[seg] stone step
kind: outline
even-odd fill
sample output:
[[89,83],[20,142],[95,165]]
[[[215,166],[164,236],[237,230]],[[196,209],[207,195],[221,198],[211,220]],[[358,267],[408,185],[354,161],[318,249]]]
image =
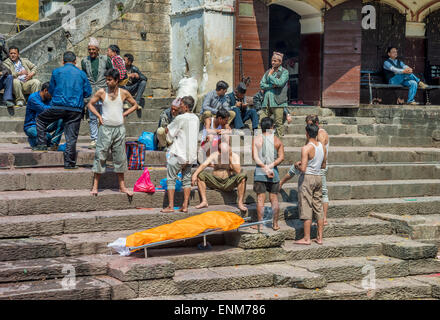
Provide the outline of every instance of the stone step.
[[[67,171],[60,167],[55,167],[51,168],[31,168],[0,171],[0,191],[36,190],[79,189],[86,189],[91,188],[93,173],[90,168],[82,168],[72,171]],[[327,180],[332,182],[353,181],[398,180],[405,180],[409,181],[427,179],[438,176],[440,172],[440,166],[436,164],[431,164],[391,164],[369,165],[329,165]],[[102,175],[99,187],[102,189],[118,189],[117,175],[113,172],[113,168],[109,167],[107,172]],[[154,185],[158,186],[161,180],[166,178],[166,167],[148,167],[151,180]],[[126,185],[130,187],[134,185],[144,170],[130,170],[125,173]],[[247,184],[253,184],[255,167],[251,166],[242,167],[243,172],[247,172]],[[291,166],[278,166],[280,176],[283,177],[289,170]],[[299,179],[296,175],[290,182],[294,183]],[[196,168],[192,168],[192,172],[195,172]]]
[[138,297],[151,296],[186,294],[232,290],[277,286],[284,287],[303,287],[315,289],[326,286],[325,280],[320,276],[307,271],[300,267],[293,268],[293,267],[283,263],[274,263],[276,264],[251,265],[244,265],[228,267],[217,267],[206,269],[190,269],[176,270],[173,279],[162,279],[142,281],[138,281]]
[[[126,195],[116,191],[108,190],[101,191],[98,197],[90,196],[89,190],[71,190],[9,191],[0,192],[0,215],[7,216],[70,212],[80,212],[96,210],[118,210],[139,207],[157,207],[158,203],[167,204],[167,195],[164,191],[151,194],[137,192],[130,200]],[[330,200],[357,200],[362,199],[369,200],[376,198],[414,197],[435,196],[440,196],[440,185],[438,180],[394,180],[396,181],[328,182]],[[220,192],[216,190],[206,190],[210,205],[236,204],[237,196],[236,191],[230,192]],[[297,184],[290,183],[283,186],[278,198],[285,202],[295,202],[297,198]],[[245,196],[245,203],[255,203],[255,195],[252,184],[247,184],[247,192]],[[192,187],[190,199],[190,206],[197,205],[200,199],[197,187]],[[176,192],[176,204],[180,204],[184,192]]]
[[398,300],[421,299],[440,299],[440,276],[411,276],[409,277],[403,277],[383,279],[376,279],[375,284],[375,289],[370,288],[370,283],[367,283],[367,287],[363,284],[363,280],[359,280],[348,282],[340,282],[328,283],[326,287],[316,290],[293,288],[274,287],[232,290],[219,292],[165,296],[150,296],[137,299],[140,300],[246,300],[250,301],[261,300]]
[[412,239],[422,240],[425,242],[431,242],[436,243],[440,241],[440,214],[424,215],[419,215],[415,216],[405,215],[404,216],[386,213],[371,213],[371,216],[390,222],[395,233],[404,236],[409,237]]
[[407,261],[390,257],[382,256],[372,256],[368,257],[359,257],[337,258],[313,260],[303,260],[289,262],[294,266],[304,268],[313,273],[316,273],[324,276],[328,282],[338,282],[360,280],[365,278],[365,276],[373,271],[375,279],[382,278],[391,278],[404,277],[412,275],[431,274],[440,272],[440,259],[434,259],[410,260]]
[[[437,148],[397,148],[365,147],[332,147],[329,153],[329,163],[333,165],[338,164],[361,164],[384,163],[415,163],[419,162],[426,163],[432,163],[440,161],[440,150]],[[0,168],[23,167],[40,167],[63,166],[64,161],[62,152],[32,152],[30,145],[20,144],[0,144]],[[88,144],[79,143],[77,146],[77,165],[93,165],[94,151],[87,148]],[[155,151],[146,151],[145,161],[145,165],[165,165],[166,156],[165,152]],[[243,166],[255,165],[252,159],[251,148],[248,144],[238,150],[234,148],[234,152],[239,152],[241,157],[240,162]],[[297,147],[285,147],[285,158],[283,164],[291,164],[299,160],[301,148]]]
[[[332,116],[328,116],[324,117],[319,117],[320,125],[322,126],[338,124],[353,125],[367,125],[376,124],[374,116],[369,118],[367,117],[352,117]],[[305,127],[305,120],[306,116],[291,116],[292,121],[291,122],[292,125],[301,125]]]
[[74,272],[76,277],[84,276],[103,275],[107,274],[107,269],[108,257],[99,255],[95,256],[84,256],[72,258],[67,257],[57,258],[48,258],[29,260],[21,260],[10,262],[0,262],[0,283],[7,283],[27,281],[38,281],[50,279],[63,279],[69,272]]
[[[99,227],[84,229],[70,228],[74,233],[67,233],[55,236],[34,236],[30,238],[12,238],[0,240],[0,261],[46,258],[65,256],[73,256],[116,253],[106,246],[107,244],[141,230],[168,222],[158,215],[157,220],[149,222],[145,219],[136,221],[131,217],[123,216],[122,219],[128,220],[129,222],[124,224],[124,230],[116,231],[99,231]],[[329,218],[329,225],[324,228],[325,243],[323,247],[313,243],[310,247],[296,246],[296,253],[291,255],[291,259],[306,256],[301,254],[298,250],[307,252],[318,257],[338,256],[344,252],[356,252],[347,248],[354,243],[356,249],[360,252],[371,252],[371,250],[380,250],[380,241],[393,238],[385,236],[392,232],[389,223],[370,218],[334,219]],[[208,240],[213,246],[212,252],[216,252],[211,261],[209,252],[204,252],[200,256],[197,263],[202,263],[203,258],[207,258],[205,263],[214,263],[214,266],[218,266],[221,260],[214,258],[218,255],[224,256],[227,261],[235,260],[234,264],[251,264],[252,259],[276,259],[265,262],[278,261],[280,255],[284,257],[285,253],[278,248],[270,249],[274,256],[260,255],[263,251],[258,249],[253,253],[245,251],[252,256],[245,258],[244,249],[236,248],[230,249],[224,245],[225,239],[221,236],[208,236]],[[190,268],[193,262],[192,258],[186,259],[201,252],[194,247],[201,241],[199,237],[193,241],[177,242],[162,249],[153,248],[148,251],[150,256],[165,257],[169,260],[173,259],[168,256],[175,253],[180,257],[178,262],[173,260],[178,268]],[[286,239],[298,239],[302,232],[302,226],[298,228],[299,222],[296,229],[291,226],[287,227],[285,221],[279,221],[280,227]],[[173,219],[181,219],[186,216],[181,213],[175,213]],[[109,218],[101,217],[101,225],[104,225],[104,220]],[[234,212],[234,208],[226,208],[222,209]],[[312,232],[314,236],[317,227],[313,226]],[[104,230],[113,228],[102,226]],[[137,228],[130,231],[130,227]],[[261,230],[268,231],[267,227]],[[129,221],[135,221],[131,225]],[[83,218],[90,220],[87,216]]]
[[358,130],[358,133],[370,136],[386,136],[409,137],[430,137],[435,133],[433,132],[440,127],[434,123],[430,123],[425,125],[416,125],[384,124],[362,125],[357,126]]
[[112,286],[106,282],[94,277],[78,277],[73,283],[69,278],[67,281],[67,286],[63,281],[59,279],[25,282],[0,284],[0,300],[84,300],[110,300],[112,297]]

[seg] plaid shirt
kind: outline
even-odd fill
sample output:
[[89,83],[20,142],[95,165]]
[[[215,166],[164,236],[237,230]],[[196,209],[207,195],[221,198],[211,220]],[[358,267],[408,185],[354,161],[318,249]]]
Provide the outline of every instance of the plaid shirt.
[[145,146],[144,144],[133,141],[130,141],[126,142],[126,151],[128,163],[128,169],[131,170],[143,170],[144,168],[145,154]]
[[119,55],[115,55],[112,59],[112,63],[114,68],[118,70],[120,74],[120,80],[121,80],[125,79],[127,75],[127,71],[126,69],[124,60]]

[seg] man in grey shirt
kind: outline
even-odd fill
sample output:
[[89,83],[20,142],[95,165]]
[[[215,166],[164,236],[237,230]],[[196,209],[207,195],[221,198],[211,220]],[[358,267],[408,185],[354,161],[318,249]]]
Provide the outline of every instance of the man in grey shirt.
[[206,94],[203,102],[202,107],[200,114],[202,122],[204,124],[206,119],[215,116],[218,110],[222,107],[228,111],[230,115],[228,123],[229,125],[235,117],[235,112],[231,110],[230,106],[230,102],[227,97],[226,93],[229,87],[229,85],[224,81],[219,81],[216,85],[216,89]]

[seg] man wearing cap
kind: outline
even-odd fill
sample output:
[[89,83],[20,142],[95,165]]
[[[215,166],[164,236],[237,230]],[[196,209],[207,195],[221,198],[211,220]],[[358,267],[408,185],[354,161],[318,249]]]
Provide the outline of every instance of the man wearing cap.
[[284,134],[283,118],[284,108],[288,106],[287,89],[287,85],[289,78],[288,70],[281,66],[283,59],[283,54],[278,52],[274,52],[271,61],[272,66],[264,75],[260,83],[260,88],[265,91],[264,94],[264,99],[262,104],[262,108],[261,118],[270,117],[273,113],[276,127],[276,135],[281,138]]
[[168,147],[172,144],[172,140],[167,137],[166,130],[167,126],[172,122],[179,113],[180,103],[180,98],[176,98],[172,103],[171,107],[168,108],[162,111],[159,118],[158,128],[155,134],[155,138],[158,150],[163,150]]
[[[81,61],[81,69],[85,72],[93,90],[92,97],[99,89],[107,87],[106,83],[105,72],[108,70],[113,68],[111,60],[108,56],[99,54],[99,41],[91,36],[88,46],[88,51],[89,55]],[[91,141],[89,148],[96,148],[96,144],[98,133],[98,119],[90,110],[88,111],[89,117],[89,122]],[[102,103],[100,100],[95,106],[96,110],[101,114]]]

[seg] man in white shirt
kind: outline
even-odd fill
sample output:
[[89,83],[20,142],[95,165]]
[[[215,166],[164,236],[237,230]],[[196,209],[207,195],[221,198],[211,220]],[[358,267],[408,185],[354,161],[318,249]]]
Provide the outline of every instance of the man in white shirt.
[[180,212],[188,212],[188,206],[191,189],[191,169],[192,165],[197,159],[197,152],[199,128],[199,118],[194,114],[190,112],[194,105],[194,99],[190,96],[186,96],[181,99],[180,105],[179,114],[166,128],[167,138],[173,141],[170,150],[170,155],[167,164],[167,183],[169,206],[160,211],[166,213],[174,212],[174,202],[175,186],[178,173],[182,171],[182,183],[184,191],[184,200]]

